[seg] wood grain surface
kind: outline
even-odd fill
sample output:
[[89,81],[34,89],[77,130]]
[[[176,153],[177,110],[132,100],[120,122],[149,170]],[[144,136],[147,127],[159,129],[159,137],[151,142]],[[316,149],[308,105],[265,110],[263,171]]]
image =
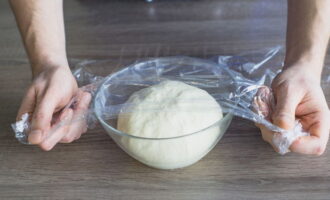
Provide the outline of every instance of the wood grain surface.
[[[139,163],[122,151],[100,127],[91,130],[79,140],[71,144],[61,144],[49,152],[45,152],[34,146],[23,145],[17,142],[10,127],[10,123],[14,122],[18,107],[31,78],[27,59],[16,27],[14,18],[6,1],[0,1],[0,8],[0,199],[183,199],[191,200],[198,199],[330,199],[330,159],[329,148],[322,157],[304,156],[291,153],[280,157],[261,139],[259,131],[251,122],[236,117],[224,137],[212,151],[198,163],[188,168],[171,171],[154,170]],[[153,4],[142,1],[68,0],[64,3],[66,27],[68,56],[72,62],[88,59],[112,59],[114,64],[107,70],[114,71],[139,58],[174,55],[187,55],[205,58],[223,54],[232,54],[284,44],[286,23],[286,1],[256,0],[206,0],[202,1],[172,0],[157,0]],[[325,92],[329,103],[330,95],[330,87],[325,87]],[[329,76],[330,72],[328,67],[324,76]],[[330,65],[329,55],[325,64]]]

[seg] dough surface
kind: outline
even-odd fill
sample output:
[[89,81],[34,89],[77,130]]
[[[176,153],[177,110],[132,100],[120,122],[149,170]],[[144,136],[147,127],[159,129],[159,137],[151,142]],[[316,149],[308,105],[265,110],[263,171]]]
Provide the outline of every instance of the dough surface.
[[[125,133],[136,136],[147,138],[163,138],[159,140],[151,139],[141,139],[129,137],[122,137],[117,141],[124,149],[130,155],[146,164],[157,168],[166,169],[171,169],[184,167],[196,162],[204,156],[216,143],[219,138],[220,130],[220,125],[216,123],[223,117],[221,107],[210,94],[203,90],[178,81],[164,81],[158,84],[133,93],[119,115],[118,120],[117,129]],[[199,133],[186,136],[185,135],[199,131]],[[179,137],[174,139],[170,137]]]

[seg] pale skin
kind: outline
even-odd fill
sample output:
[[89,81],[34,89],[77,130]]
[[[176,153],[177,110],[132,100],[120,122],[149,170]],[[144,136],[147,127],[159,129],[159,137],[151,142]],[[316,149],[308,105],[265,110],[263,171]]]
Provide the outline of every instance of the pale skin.
[[[300,119],[304,129],[310,132],[311,136],[302,137],[295,141],[290,147],[290,151],[305,154],[321,155],[325,151],[329,136],[330,124],[330,115],[328,106],[322,90],[320,86],[320,82],[324,59],[330,34],[330,1],[326,0],[319,0],[315,1],[305,0],[288,0],[287,46],[286,56],[283,71],[273,81],[272,86],[277,104],[272,118],[272,122],[282,128],[289,130],[293,128],[295,119]],[[272,145],[272,138],[274,133],[259,125],[264,140]]]
[[78,96],[78,102],[76,109],[68,109],[59,116],[57,121],[62,120],[73,120],[80,112],[88,107],[91,97],[89,94],[78,90],[77,84],[70,70],[67,59],[65,45],[65,38],[62,5],[62,0],[12,0],[10,2],[15,14],[17,21],[24,43],[31,65],[33,81],[27,91],[18,112],[17,119],[20,119],[22,114],[29,113],[32,115],[31,128],[28,139],[29,143],[38,145],[44,150],[50,150],[58,143],[69,143],[79,138],[86,130],[85,125],[80,122],[65,126],[50,135],[49,131],[54,124],[52,121],[53,115],[65,107],[71,100],[74,96]]
[[[66,126],[49,135],[49,131],[53,125],[52,120],[53,114],[64,108],[74,96],[78,95],[78,105],[76,109],[69,109],[62,113],[59,119],[73,119],[76,113],[87,108],[91,98],[89,94],[78,90],[76,82],[70,71],[66,54],[62,4],[62,0],[9,0],[16,17],[18,24],[32,68],[33,80],[24,97],[17,116],[19,120],[24,112],[32,114],[32,127],[28,139],[30,143],[38,145],[45,150],[50,150],[58,143],[62,142],[67,143],[78,139],[87,129],[80,123]],[[330,34],[330,0],[288,0],[289,7],[288,12],[287,47],[284,70],[274,80],[272,86],[277,104],[271,120],[276,125],[288,130],[292,129],[296,118],[300,119],[304,128],[310,132],[311,136],[301,137],[291,145],[290,150],[298,153],[320,155],[324,152],[329,137],[330,121],[330,115],[327,103],[320,85],[320,79],[325,55]],[[263,138],[272,145],[272,137],[274,133],[259,125]]]

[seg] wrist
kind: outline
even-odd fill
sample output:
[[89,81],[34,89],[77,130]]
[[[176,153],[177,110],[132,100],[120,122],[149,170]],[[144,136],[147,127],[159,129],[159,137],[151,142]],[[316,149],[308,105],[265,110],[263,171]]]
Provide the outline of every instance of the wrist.
[[321,72],[322,67],[318,66],[319,64],[311,62],[303,61],[298,61],[289,65],[285,65],[283,68],[283,71],[289,72],[291,78],[295,77],[299,77],[302,79],[307,79],[315,83],[320,83],[321,81]]
[[319,49],[307,48],[303,48],[300,50],[296,48],[288,48],[287,52],[286,53],[284,65],[283,69],[285,70],[292,67],[296,68],[300,71],[301,70],[310,73],[311,75],[321,77],[322,70],[324,62],[324,53],[320,52]]
[[312,52],[313,51],[307,52],[302,52],[298,55],[289,51],[286,54],[283,70],[286,70],[290,68],[293,68],[295,72],[304,75],[312,76],[314,78],[321,79],[321,75],[323,66],[323,62],[324,58],[323,57]]
[[32,61],[31,62],[32,73],[33,79],[41,73],[45,71],[58,69],[62,68],[61,69],[69,70],[70,72],[70,68],[68,62],[66,58],[44,57],[44,58]]

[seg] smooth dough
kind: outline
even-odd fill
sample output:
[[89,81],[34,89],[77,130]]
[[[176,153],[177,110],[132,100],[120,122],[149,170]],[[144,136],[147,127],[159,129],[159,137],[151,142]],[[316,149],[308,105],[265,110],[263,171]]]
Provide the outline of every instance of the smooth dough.
[[[132,94],[119,115],[118,120],[117,129],[125,133],[136,136],[147,138],[160,138],[158,139],[141,139],[130,137],[123,137],[117,140],[127,153],[144,163],[150,166],[163,169],[171,169],[184,167],[193,164],[203,157],[218,141],[221,127],[218,122],[223,116],[221,108],[214,98],[204,90],[189,85],[178,81],[164,81],[156,85],[143,89]],[[183,136],[194,132],[199,132],[188,136]],[[170,137],[179,137],[174,139]]]

